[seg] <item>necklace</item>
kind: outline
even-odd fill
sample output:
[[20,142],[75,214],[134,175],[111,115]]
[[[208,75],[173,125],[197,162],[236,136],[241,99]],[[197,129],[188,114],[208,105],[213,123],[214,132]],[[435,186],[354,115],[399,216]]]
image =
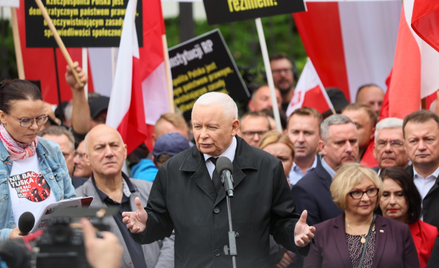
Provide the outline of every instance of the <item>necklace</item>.
[[[363,245],[366,241],[367,234],[360,234],[361,239],[360,240],[360,241]],[[352,229],[348,223],[346,221],[346,225],[351,231],[352,232],[354,233]],[[373,226],[372,232],[375,232],[375,223]]]

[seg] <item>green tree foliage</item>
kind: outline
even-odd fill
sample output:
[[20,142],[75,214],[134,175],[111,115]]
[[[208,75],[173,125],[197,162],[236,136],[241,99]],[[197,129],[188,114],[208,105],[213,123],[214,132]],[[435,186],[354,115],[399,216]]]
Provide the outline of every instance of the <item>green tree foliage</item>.
[[12,30],[9,20],[0,20],[0,67],[1,65],[0,72],[0,80],[18,78],[17,68],[15,54],[14,43],[13,39]]

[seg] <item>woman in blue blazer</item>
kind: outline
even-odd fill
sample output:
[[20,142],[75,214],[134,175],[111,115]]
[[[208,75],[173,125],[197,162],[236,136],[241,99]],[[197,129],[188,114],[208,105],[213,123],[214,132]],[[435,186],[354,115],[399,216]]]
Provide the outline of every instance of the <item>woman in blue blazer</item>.
[[304,267],[335,267],[339,268],[346,267],[360,267],[364,268],[373,267],[399,268],[404,267],[410,268],[419,267],[417,252],[408,225],[389,219],[374,214],[374,210],[378,206],[381,195],[383,184],[374,171],[370,169],[362,167],[357,163],[343,165],[338,171],[334,178],[330,188],[333,199],[337,206],[344,210],[344,214],[316,225],[315,243],[311,247],[310,251],[304,262]]

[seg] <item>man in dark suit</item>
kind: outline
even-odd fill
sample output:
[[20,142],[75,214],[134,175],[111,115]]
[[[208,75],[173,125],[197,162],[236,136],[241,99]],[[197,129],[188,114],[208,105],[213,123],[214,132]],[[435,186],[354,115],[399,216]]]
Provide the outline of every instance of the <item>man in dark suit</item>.
[[228,95],[216,92],[203,95],[195,102],[192,114],[192,123],[196,146],[176,155],[163,164],[158,173],[153,185],[146,209],[142,207],[140,200],[136,200],[137,212],[123,212],[124,221],[136,240],[141,243],[149,243],[167,236],[175,229],[175,267],[231,267],[231,257],[225,254],[223,247],[228,244],[228,222],[225,192],[215,171],[215,158],[221,156],[229,158],[233,162],[234,196],[231,201],[232,207],[233,229],[240,234],[237,239],[237,267],[266,267],[269,250],[269,234],[273,235],[276,241],[288,249],[306,255],[309,250],[309,243],[314,236],[315,228],[306,224],[306,212],[299,217],[293,213],[294,205],[284,173],[281,162],[270,154],[249,145],[242,139],[236,136],[239,126],[236,104]]
[[432,112],[427,110],[420,110],[406,116],[403,123],[403,131],[405,142],[405,147],[412,164],[406,170],[413,176],[414,182],[422,197],[422,213],[421,220],[426,222],[439,228],[439,189],[438,185],[439,165],[439,116]]
[[359,152],[358,143],[358,133],[354,124],[349,118],[343,115],[332,115],[324,120],[320,127],[321,139],[319,142],[319,148],[324,157],[317,163],[317,167],[311,172],[303,177],[292,189],[293,196],[296,206],[296,212],[300,213],[306,209],[308,212],[308,224],[313,225],[335,217],[341,214],[342,210],[336,206],[332,199],[329,187],[330,187],[333,177],[340,166],[345,163],[357,161]]

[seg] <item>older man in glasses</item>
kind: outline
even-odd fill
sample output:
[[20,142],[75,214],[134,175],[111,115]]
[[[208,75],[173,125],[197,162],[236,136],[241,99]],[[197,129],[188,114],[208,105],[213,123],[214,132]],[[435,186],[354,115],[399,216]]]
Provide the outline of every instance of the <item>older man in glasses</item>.
[[402,128],[403,120],[398,118],[386,118],[378,123],[376,126],[375,135],[374,156],[378,162],[378,167],[373,169],[379,172],[384,168],[397,166],[399,167],[406,168],[409,162],[409,158],[404,145],[404,140]]

